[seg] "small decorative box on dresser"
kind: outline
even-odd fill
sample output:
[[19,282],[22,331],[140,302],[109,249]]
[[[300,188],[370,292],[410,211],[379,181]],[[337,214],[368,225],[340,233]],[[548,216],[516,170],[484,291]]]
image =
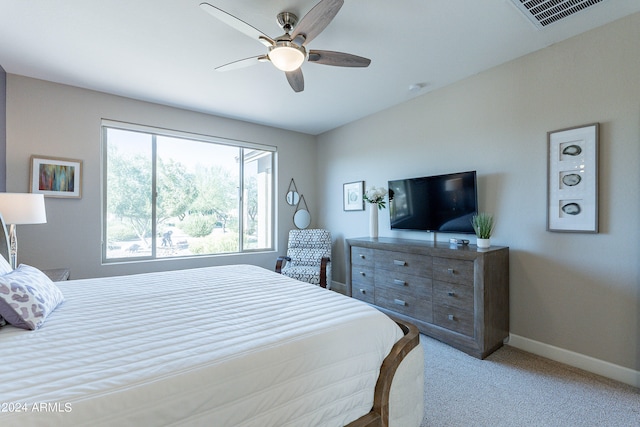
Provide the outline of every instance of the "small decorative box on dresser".
[[509,331],[509,251],[507,247],[492,247],[488,249],[479,249],[474,245],[462,246],[441,242],[427,242],[390,238],[358,238],[346,240],[347,283],[347,294],[376,306],[383,311],[415,324],[421,332],[459,349],[473,356],[483,359],[501,346]]

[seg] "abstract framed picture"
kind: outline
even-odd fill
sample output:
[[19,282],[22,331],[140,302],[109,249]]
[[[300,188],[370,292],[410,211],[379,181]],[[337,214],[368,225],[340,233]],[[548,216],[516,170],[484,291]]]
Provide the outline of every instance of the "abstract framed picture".
[[575,232],[598,233],[598,167],[599,123],[548,132],[548,187],[547,230],[557,232]]
[[364,181],[357,181],[355,182],[347,183],[343,184],[343,207],[344,211],[360,211],[364,210],[364,201],[363,197],[364,185]]
[[47,197],[72,198],[81,198],[82,172],[82,161],[73,159],[39,156],[31,155],[30,190],[33,193],[40,193]]

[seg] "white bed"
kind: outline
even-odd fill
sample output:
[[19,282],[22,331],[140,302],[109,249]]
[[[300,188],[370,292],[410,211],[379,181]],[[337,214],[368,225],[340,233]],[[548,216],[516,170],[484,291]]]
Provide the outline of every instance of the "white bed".
[[254,266],[238,265],[55,283],[66,297],[39,330],[28,331],[10,326],[0,328],[1,367],[0,372],[0,426],[12,426],[284,426],[353,426],[376,425],[418,426],[423,417],[423,356],[416,328],[402,327],[367,304]]

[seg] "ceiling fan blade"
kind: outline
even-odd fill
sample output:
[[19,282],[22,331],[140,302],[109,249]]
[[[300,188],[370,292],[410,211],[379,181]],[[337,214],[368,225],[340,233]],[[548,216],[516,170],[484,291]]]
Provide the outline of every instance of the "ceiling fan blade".
[[308,61],[331,66],[352,67],[367,67],[371,63],[370,59],[350,54],[340,52],[320,50],[310,50],[308,56]]
[[253,65],[257,64],[259,62],[264,62],[269,60],[264,54],[260,56],[256,56],[243,59],[231,62],[221,66],[215,68],[216,71],[227,71],[234,70],[247,67]]
[[220,9],[205,2],[200,4],[200,8],[219,20],[226,24],[250,37],[259,41],[267,46],[272,46],[276,43],[271,38],[249,24],[234,16]]
[[290,72],[285,73],[288,81],[290,85],[295,92],[300,92],[304,90],[304,79],[303,74],[300,68]]
[[305,38],[303,44],[306,45],[326,28],[336,15],[344,3],[344,0],[321,0],[304,16],[296,26],[291,36],[292,40],[301,35]]

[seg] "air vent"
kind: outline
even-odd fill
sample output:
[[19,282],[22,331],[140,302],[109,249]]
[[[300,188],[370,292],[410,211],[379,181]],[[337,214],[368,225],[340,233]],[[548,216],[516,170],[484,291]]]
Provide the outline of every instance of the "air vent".
[[511,0],[516,7],[538,28],[543,28],[553,23],[584,10],[606,0]]

